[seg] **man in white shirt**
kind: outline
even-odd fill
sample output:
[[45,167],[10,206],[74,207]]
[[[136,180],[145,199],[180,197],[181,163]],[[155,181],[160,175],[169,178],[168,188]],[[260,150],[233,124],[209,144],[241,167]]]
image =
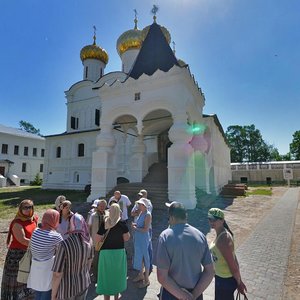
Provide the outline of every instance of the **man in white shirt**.
[[121,192],[119,191],[115,191],[113,196],[109,199],[108,203],[108,207],[109,207],[111,203],[118,203],[122,211],[121,218],[123,221],[127,221],[128,219],[128,208],[131,204],[130,200],[129,199],[126,195],[121,194]]

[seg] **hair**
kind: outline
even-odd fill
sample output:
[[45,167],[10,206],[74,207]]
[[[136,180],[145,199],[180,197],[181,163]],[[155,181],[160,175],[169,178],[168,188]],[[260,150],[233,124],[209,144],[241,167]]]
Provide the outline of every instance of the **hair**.
[[104,199],[99,199],[98,205],[97,205],[98,207],[100,203],[105,203],[106,207],[107,205],[107,201]]
[[186,220],[187,218],[187,213],[183,205],[179,203],[178,204],[174,204],[169,207],[169,216],[173,217],[178,220]]
[[228,225],[225,220],[226,219],[223,219],[224,221],[223,225],[226,230],[232,235],[233,238],[234,235],[232,231],[231,231]]
[[[60,215],[59,220],[59,224],[61,224],[62,220],[62,208],[63,208],[69,205],[71,208],[72,203],[70,202],[72,201],[66,200],[62,202],[60,206],[60,210],[59,213]],[[69,221],[70,219],[71,218],[73,214],[72,215],[71,210],[68,217]]]

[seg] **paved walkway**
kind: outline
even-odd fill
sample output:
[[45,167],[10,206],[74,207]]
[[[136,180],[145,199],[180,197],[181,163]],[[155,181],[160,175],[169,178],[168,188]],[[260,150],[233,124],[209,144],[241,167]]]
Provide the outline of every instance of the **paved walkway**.
[[[299,199],[299,188],[290,188],[278,201],[269,213],[259,223],[254,231],[244,243],[238,248],[237,253],[243,279],[247,286],[248,290],[249,299],[262,300],[282,300],[282,293],[284,281],[284,277],[286,272],[291,241],[295,219],[295,214]],[[122,295],[120,299],[125,300],[156,300],[160,286],[156,278],[156,270],[150,276],[151,285],[146,289],[137,289],[134,283],[130,280],[135,274],[133,270],[129,270],[128,289]],[[214,300],[213,282],[204,293],[204,300]],[[95,288],[91,285],[87,299],[90,300],[94,299],[103,300],[104,296],[97,296],[95,293]],[[0,280],[3,271],[0,268]]]
[[[270,299],[275,300],[282,300],[282,294],[284,281],[284,277],[286,272],[291,241],[295,219],[295,213],[297,208],[299,197],[299,188],[290,188],[278,201],[269,213],[262,219],[248,239],[238,248],[237,253],[240,265],[242,277],[247,286],[248,290],[249,299],[262,300]],[[160,286],[156,279],[156,273],[152,273],[150,278],[151,284],[147,289],[139,290],[135,288],[130,279],[128,281],[128,290],[124,293],[120,299],[125,300],[138,300],[142,299],[149,300],[159,299],[155,296],[159,291]],[[214,300],[213,282],[204,293],[204,300]],[[95,298],[90,294],[89,299],[103,300],[103,296],[99,296]],[[131,276],[131,271],[128,275]]]

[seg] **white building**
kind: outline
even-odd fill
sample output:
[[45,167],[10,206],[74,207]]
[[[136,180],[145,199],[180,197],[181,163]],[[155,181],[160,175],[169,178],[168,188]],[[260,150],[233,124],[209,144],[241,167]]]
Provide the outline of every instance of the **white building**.
[[29,133],[20,129],[5,126],[0,124],[0,145],[1,149],[0,158],[0,187],[4,187],[8,185],[14,185],[18,186],[21,184],[28,184],[32,181],[38,173],[42,179],[43,177],[43,172],[45,149],[45,138],[34,134]]
[[136,18],[134,29],[124,32],[117,41],[117,49],[122,62],[122,70],[105,74],[104,70],[108,61],[108,55],[105,50],[96,44],[96,39],[94,35],[94,43],[83,48],[80,54],[83,65],[83,79],[73,85],[65,92],[67,100],[67,125],[66,132],[46,137],[46,155],[43,188],[83,189],[87,184],[91,184],[91,193],[87,201],[103,196],[115,186],[120,178],[133,182],[142,182],[152,164],[162,162],[166,164],[168,169],[168,199],[184,202],[187,208],[194,208],[196,204],[195,191],[196,187],[208,193],[218,193],[223,185],[231,179],[230,162],[230,150],[226,143],[223,130],[216,116],[203,115],[205,100],[204,95],[191,74],[188,65],[176,58],[169,45],[171,38],[167,29],[157,24],[154,16],[154,23],[142,30],[138,30]]

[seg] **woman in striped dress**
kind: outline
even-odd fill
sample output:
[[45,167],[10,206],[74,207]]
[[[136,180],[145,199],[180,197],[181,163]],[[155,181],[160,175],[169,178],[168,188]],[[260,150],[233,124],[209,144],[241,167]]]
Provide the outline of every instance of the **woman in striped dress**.
[[48,209],[44,214],[42,220],[41,228],[36,229],[32,234],[31,243],[32,262],[31,269],[28,280],[27,285],[29,287],[36,291],[35,296],[36,300],[51,300],[52,277],[53,275],[52,268],[54,260],[54,256],[58,245],[63,239],[60,233],[56,232],[59,220],[59,212],[53,209]]

